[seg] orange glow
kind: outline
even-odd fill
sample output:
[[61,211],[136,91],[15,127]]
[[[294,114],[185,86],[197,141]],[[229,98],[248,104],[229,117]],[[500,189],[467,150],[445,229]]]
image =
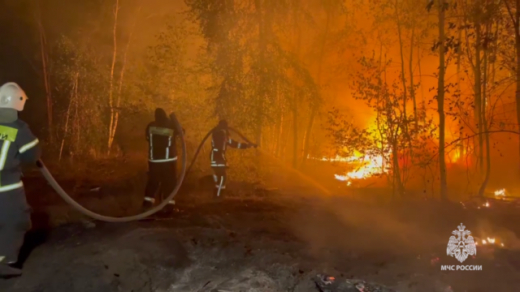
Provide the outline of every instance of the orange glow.
[[499,189],[501,190],[496,190],[494,193],[494,195],[498,197],[501,196],[505,196],[506,192],[506,190],[504,189]]
[[357,180],[366,179],[376,175],[382,174],[388,172],[384,167],[384,158],[380,155],[366,155],[362,156],[360,153],[356,153],[352,156],[345,159],[351,163],[357,165],[355,169],[342,175],[335,174],[335,178],[338,180],[347,182],[347,185],[351,185],[352,180]]

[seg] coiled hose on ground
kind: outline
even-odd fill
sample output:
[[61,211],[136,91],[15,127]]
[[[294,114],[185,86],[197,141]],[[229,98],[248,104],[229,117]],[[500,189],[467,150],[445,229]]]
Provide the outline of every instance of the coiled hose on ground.
[[187,154],[186,145],[184,137],[183,129],[179,122],[174,114],[171,114],[170,117],[172,120],[180,137],[182,148],[182,167],[181,174],[178,180],[178,182],[171,194],[158,205],[147,211],[137,215],[122,217],[114,217],[101,215],[87,209],[77,202],[66,193],[60,185],[54,178],[41,159],[36,163],[42,174],[56,192],[70,205],[83,214],[94,219],[107,222],[118,223],[128,222],[140,220],[148,217],[158,212],[166,206],[170,200],[172,200],[178,192],[186,175],[186,168]]

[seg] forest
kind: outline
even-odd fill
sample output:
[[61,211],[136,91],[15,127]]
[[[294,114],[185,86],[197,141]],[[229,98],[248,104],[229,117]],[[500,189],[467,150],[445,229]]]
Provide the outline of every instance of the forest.
[[[23,116],[44,143],[44,160],[60,163],[76,163],[107,159],[146,159],[144,130],[157,106],[175,112],[185,130],[190,159],[205,134],[221,119],[226,119],[267,152],[291,167],[312,175],[311,169],[319,162],[338,164],[335,178],[348,182],[378,175],[392,191],[388,195],[397,198],[427,196],[446,200],[472,195],[482,196],[504,188],[513,193],[520,175],[519,158],[520,92],[517,81],[520,74],[520,0],[445,0],[427,1],[405,0],[187,0],[183,1],[149,0],[101,0],[83,1],[37,0],[4,1],[7,8],[1,12],[3,45],[0,75],[3,82],[16,81],[25,89],[30,99]],[[263,157],[249,153],[239,153],[235,164],[253,174],[261,168]],[[361,166],[350,170],[344,161],[356,161]],[[198,168],[207,167],[203,158]]]

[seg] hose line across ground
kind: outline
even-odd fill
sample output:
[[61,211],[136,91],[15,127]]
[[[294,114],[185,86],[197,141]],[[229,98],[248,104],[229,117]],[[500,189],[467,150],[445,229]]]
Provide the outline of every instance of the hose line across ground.
[[122,217],[114,217],[101,215],[87,209],[77,202],[68,194],[63,189],[60,185],[54,178],[43,162],[40,160],[36,163],[42,174],[56,192],[70,205],[83,214],[94,219],[107,222],[116,223],[121,223],[135,221],[144,219],[160,211],[167,205],[169,201],[173,199],[178,192],[184,180],[186,173],[187,150],[182,127],[173,113],[170,117],[174,123],[176,129],[180,136],[182,148],[182,171],[175,188],[169,196],[158,205],[147,211],[137,215]]
[[[70,196],[66,193],[60,185],[54,178],[41,159],[36,163],[42,174],[56,192],[70,205],[83,214],[94,219],[107,222],[117,223],[121,223],[142,220],[160,211],[167,205],[169,201],[173,199],[178,192],[185,178],[193,166],[204,144],[214,130],[214,128],[209,131],[202,140],[194,156],[188,169],[186,168],[187,156],[186,144],[184,137],[184,130],[173,113],[171,117],[180,136],[182,148],[182,169],[180,177],[175,188],[171,194],[157,206],[147,211],[137,215],[122,217],[114,217],[101,215],[87,209],[77,202]],[[315,186],[326,194],[330,194],[330,191],[325,188],[320,184],[304,175],[300,172],[291,168],[283,166],[295,172],[304,179],[310,182]],[[240,136],[244,141],[250,144],[254,144],[237,130],[230,127],[228,129]],[[260,150],[263,154],[272,157],[267,152]],[[284,164],[278,161],[277,161],[277,163]]]

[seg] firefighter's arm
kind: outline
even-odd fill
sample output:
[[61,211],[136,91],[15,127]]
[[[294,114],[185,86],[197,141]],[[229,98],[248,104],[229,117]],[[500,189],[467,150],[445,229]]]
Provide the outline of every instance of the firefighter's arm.
[[145,137],[146,141],[149,141],[149,131],[151,124],[151,123],[147,125],[145,132]]
[[255,145],[246,143],[238,142],[230,138],[229,137],[227,142],[230,147],[240,149],[246,149],[257,146]]
[[18,131],[17,142],[18,150],[20,157],[20,162],[29,164],[36,163],[40,159],[41,155],[41,150],[38,138],[34,135],[25,123]]

